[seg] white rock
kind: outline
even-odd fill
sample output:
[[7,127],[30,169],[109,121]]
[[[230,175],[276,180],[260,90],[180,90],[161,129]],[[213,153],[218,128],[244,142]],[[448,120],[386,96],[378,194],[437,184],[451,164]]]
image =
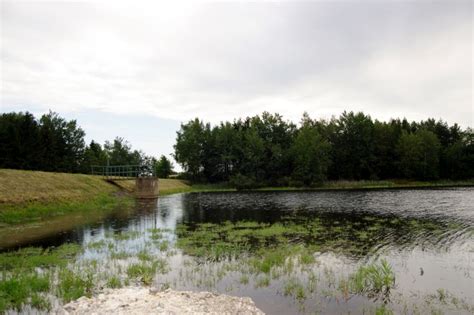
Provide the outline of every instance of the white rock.
[[176,291],[169,289],[160,292],[143,288],[121,288],[123,289],[108,290],[95,298],[81,298],[68,304],[63,307],[63,313],[76,314],[111,314],[115,315],[124,314],[213,314],[253,314],[257,315],[264,314],[261,310],[257,308],[252,300],[247,297],[233,297],[228,295],[205,292]]

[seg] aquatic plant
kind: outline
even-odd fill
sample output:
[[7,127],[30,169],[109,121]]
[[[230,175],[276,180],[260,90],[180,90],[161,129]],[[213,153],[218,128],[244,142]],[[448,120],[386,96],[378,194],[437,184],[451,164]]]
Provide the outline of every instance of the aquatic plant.
[[393,311],[388,308],[387,305],[383,304],[380,306],[376,307],[375,311],[375,315],[392,315],[394,314]]
[[132,254],[125,251],[115,252],[117,251],[113,251],[111,252],[110,253],[110,257],[112,260],[119,259],[126,259],[132,256]]
[[145,250],[141,250],[143,251],[138,252],[137,257],[139,260],[144,261],[151,261],[153,259],[151,255]]
[[119,241],[137,239],[141,234],[141,232],[131,230],[133,231],[124,231],[120,233],[114,234],[113,237],[116,241]]
[[143,262],[129,265],[127,269],[127,275],[132,279],[138,279],[142,283],[146,285],[151,285],[154,277],[156,273],[161,273],[163,274],[168,272],[168,264],[166,260],[158,259],[151,262],[152,263],[147,263]]
[[366,294],[370,297],[375,297],[378,295],[382,295],[384,299],[388,299],[391,290],[395,285],[395,275],[390,264],[383,258],[379,263],[375,263],[360,266],[354,274],[349,278],[349,287],[352,293]]
[[91,297],[94,284],[94,277],[92,272],[88,272],[84,273],[77,271],[75,272],[68,269],[62,269],[59,273],[59,282],[58,291],[59,295],[65,303],[83,296]]
[[107,281],[106,286],[109,288],[120,288],[122,287],[122,283],[119,277],[115,275],[112,275]]
[[260,276],[262,277],[258,277],[255,282],[255,288],[268,287],[270,283],[271,280],[270,279],[268,276]]
[[[41,276],[34,274],[18,274],[13,277],[5,279],[6,278],[0,279],[0,313],[1,313],[10,308],[16,309],[17,311],[21,310],[22,306],[28,302],[30,298],[40,292],[47,292],[50,288],[49,278],[46,276]],[[45,303],[37,303],[39,307],[49,306]],[[34,302],[39,302],[39,297],[37,296]],[[47,308],[38,308],[42,310]]]
[[130,265],[127,269],[127,274],[130,278],[135,279],[139,279],[143,284],[147,285],[151,285],[156,269],[153,265],[150,265],[142,263],[137,263],[139,264],[134,264]]
[[240,283],[245,285],[249,283],[249,279],[248,275],[244,274],[242,274],[239,279],[239,281]]
[[65,244],[55,249],[45,249],[38,247],[27,247],[14,252],[8,252],[0,254],[0,269],[5,271],[24,270],[32,270],[36,268],[45,268],[55,266],[65,266],[68,260],[74,257],[78,254],[83,251],[82,247],[76,244]]
[[52,307],[51,303],[48,298],[44,296],[37,293],[33,293],[31,296],[30,302],[31,306],[37,309],[37,310],[41,310],[50,311]]
[[294,278],[292,278],[286,282],[283,288],[283,294],[286,296],[291,296],[297,300],[301,301],[306,299],[307,297],[306,291],[304,286],[301,282]]

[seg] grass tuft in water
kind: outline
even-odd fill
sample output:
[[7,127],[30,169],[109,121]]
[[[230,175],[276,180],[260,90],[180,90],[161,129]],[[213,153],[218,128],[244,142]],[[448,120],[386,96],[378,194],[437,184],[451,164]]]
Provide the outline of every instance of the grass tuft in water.
[[131,240],[139,238],[141,234],[139,231],[126,231],[116,234],[113,235],[114,240],[118,241]]
[[270,277],[269,277],[265,275],[265,276],[258,277],[255,283],[255,287],[257,288],[268,287],[270,284]]
[[384,304],[375,308],[375,315],[392,315],[394,314],[392,310],[391,310]]
[[44,249],[37,247],[29,247],[13,252],[8,252],[0,254],[0,269],[5,271],[24,270],[32,270],[36,268],[43,268],[55,266],[65,266],[68,260],[74,257],[83,250],[78,244],[66,244],[54,249]]
[[283,294],[286,296],[291,296],[297,300],[300,301],[306,300],[307,296],[305,288],[297,279],[292,278],[286,282],[283,288]]
[[379,263],[374,263],[359,267],[355,273],[350,277],[349,286],[351,292],[359,294],[364,294],[370,297],[376,297],[381,294],[386,299],[390,296],[390,291],[395,285],[395,275],[390,264],[383,258]]
[[116,288],[120,288],[122,287],[122,283],[119,277],[115,275],[112,275],[107,281],[106,286],[109,288],[115,289]]
[[154,277],[156,273],[161,273],[163,274],[168,272],[168,265],[166,260],[159,259],[154,261],[150,264],[151,263],[140,262],[142,263],[131,264],[127,269],[127,274],[129,278],[138,280],[145,285],[151,285]]
[[33,275],[23,275],[19,274],[14,278],[0,280],[0,313],[4,312],[8,309],[14,309],[18,311],[21,311],[22,306],[28,302],[29,297],[39,292],[45,292],[49,290],[50,286],[49,278],[45,276]]
[[37,310],[41,310],[50,311],[52,307],[52,306],[49,300],[45,297],[36,293],[33,293],[31,297],[30,303],[32,307],[36,308]]
[[239,281],[240,283],[245,285],[249,283],[249,279],[248,275],[244,274],[242,274],[239,279]]
[[89,272],[85,273],[86,274],[76,273],[67,269],[62,269],[59,274],[59,284],[58,291],[60,297],[66,302],[77,299],[82,296],[91,297],[94,284],[93,279],[93,274]]

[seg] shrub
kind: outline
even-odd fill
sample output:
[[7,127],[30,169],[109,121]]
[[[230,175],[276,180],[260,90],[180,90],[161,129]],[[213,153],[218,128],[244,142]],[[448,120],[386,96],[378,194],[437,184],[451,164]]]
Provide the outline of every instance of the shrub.
[[232,187],[234,187],[238,190],[245,190],[254,189],[260,187],[255,178],[249,176],[243,175],[239,173],[239,174],[234,175],[230,178],[229,183]]

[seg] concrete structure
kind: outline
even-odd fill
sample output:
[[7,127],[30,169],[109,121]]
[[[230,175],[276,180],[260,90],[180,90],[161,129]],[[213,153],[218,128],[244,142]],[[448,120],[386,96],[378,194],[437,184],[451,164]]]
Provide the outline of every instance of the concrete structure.
[[144,199],[153,199],[158,198],[159,192],[159,187],[158,178],[156,177],[138,177],[134,180],[136,181],[136,186],[135,193],[137,198]]

